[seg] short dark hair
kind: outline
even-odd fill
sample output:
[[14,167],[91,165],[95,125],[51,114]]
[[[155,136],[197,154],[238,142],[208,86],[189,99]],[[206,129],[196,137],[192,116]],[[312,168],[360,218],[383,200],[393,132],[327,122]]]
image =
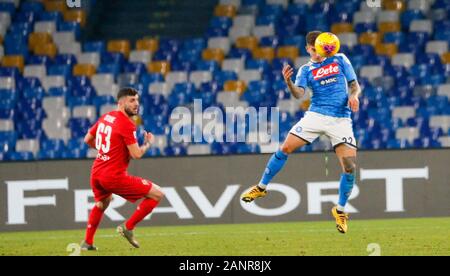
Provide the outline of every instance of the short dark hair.
[[117,98],[118,102],[121,98],[129,96],[135,96],[139,94],[137,90],[133,88],[127,87],[126,88],[122,88],[118,93]]
[[308,45],[314,46],[315,44],[315,42],[317,38],[322,32],[320,31],[312,31],[308,33],[306,37],[306,41]]

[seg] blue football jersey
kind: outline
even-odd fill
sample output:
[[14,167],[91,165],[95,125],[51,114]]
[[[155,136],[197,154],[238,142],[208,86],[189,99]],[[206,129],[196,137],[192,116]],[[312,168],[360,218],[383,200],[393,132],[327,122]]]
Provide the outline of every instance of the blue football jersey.
[[311,105],[309,110],[315,112],[325,115],[335,117],[351,117],[351,111],[348,105],[348,83],[352,81],[356,80],[356,74],[348,58],[343,54],[336,54],[335,56],[326,59],[320,63],[315,63],[311,61],[301,67],[298,71],[295,83],[296,86],[305,88],[309,87],[312,91]]

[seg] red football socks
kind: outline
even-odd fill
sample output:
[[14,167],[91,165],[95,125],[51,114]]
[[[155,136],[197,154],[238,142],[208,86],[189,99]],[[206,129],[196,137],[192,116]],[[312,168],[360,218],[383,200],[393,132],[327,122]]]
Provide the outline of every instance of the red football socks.
[[88,223],[87,227],[85,240],[87,244],[92,245],[93,245],[94,236],[97,229],[103,216],[104,211],[100,209],[96,206],[95,205],[90,214]]
[[153,210],[159,203],[158,201],[151,199],[147,199],[143,200],[129,220],[127,221],[125,227],[126,225],[127,230],[133,230],[138,223],[142,221],[145,217],[153,211]]

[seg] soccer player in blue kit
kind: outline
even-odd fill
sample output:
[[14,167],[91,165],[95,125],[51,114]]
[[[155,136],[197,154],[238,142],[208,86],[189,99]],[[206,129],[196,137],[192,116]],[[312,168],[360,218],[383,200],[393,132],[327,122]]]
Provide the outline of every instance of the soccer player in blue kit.
[[355,72],[348,58],[343,54],[337,54],[329,58],[325,58],[317,54],[314,46],[316,39],[322,32],[312,31],[306,35],[306,49],[311,57],[311,61],[299,68],[294,85],[291,79],[294,71],[289,65],[285,65],[282,72],[285,81],[292,95],[298,99],[304,96],[306,87],[310,87],[312,91],[311,106],[304,116],[292,129],[281,147],[270,159],[259,184],[252,187],[241,196],[242,201],[251,202],[256,199],[267,195],[266,189],[270,182],[284,166],[287,161],[289,154],[310,143],[323,134],[329,137],[339,160],[343,171],[340,178],[339,199],[338,205],[332,208],[332,214],[336,221],[337,230],[341,233],[346,233],[348,229],[348,215],[344,209],[350,195],[355,182],[357,148],[352,126],[351,113],[359,110],[359,97],[361,90]]

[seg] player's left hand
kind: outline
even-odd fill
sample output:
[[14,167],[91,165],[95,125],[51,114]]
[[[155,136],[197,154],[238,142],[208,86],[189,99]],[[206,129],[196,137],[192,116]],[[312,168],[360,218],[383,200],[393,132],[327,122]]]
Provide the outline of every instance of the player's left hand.
[[353,112],[357,112],[359,111],[359,107],[360,103],[358,97],[354,96],[353,96],[349,97],[349,99],[348,104],[350,108],[352,111]]

